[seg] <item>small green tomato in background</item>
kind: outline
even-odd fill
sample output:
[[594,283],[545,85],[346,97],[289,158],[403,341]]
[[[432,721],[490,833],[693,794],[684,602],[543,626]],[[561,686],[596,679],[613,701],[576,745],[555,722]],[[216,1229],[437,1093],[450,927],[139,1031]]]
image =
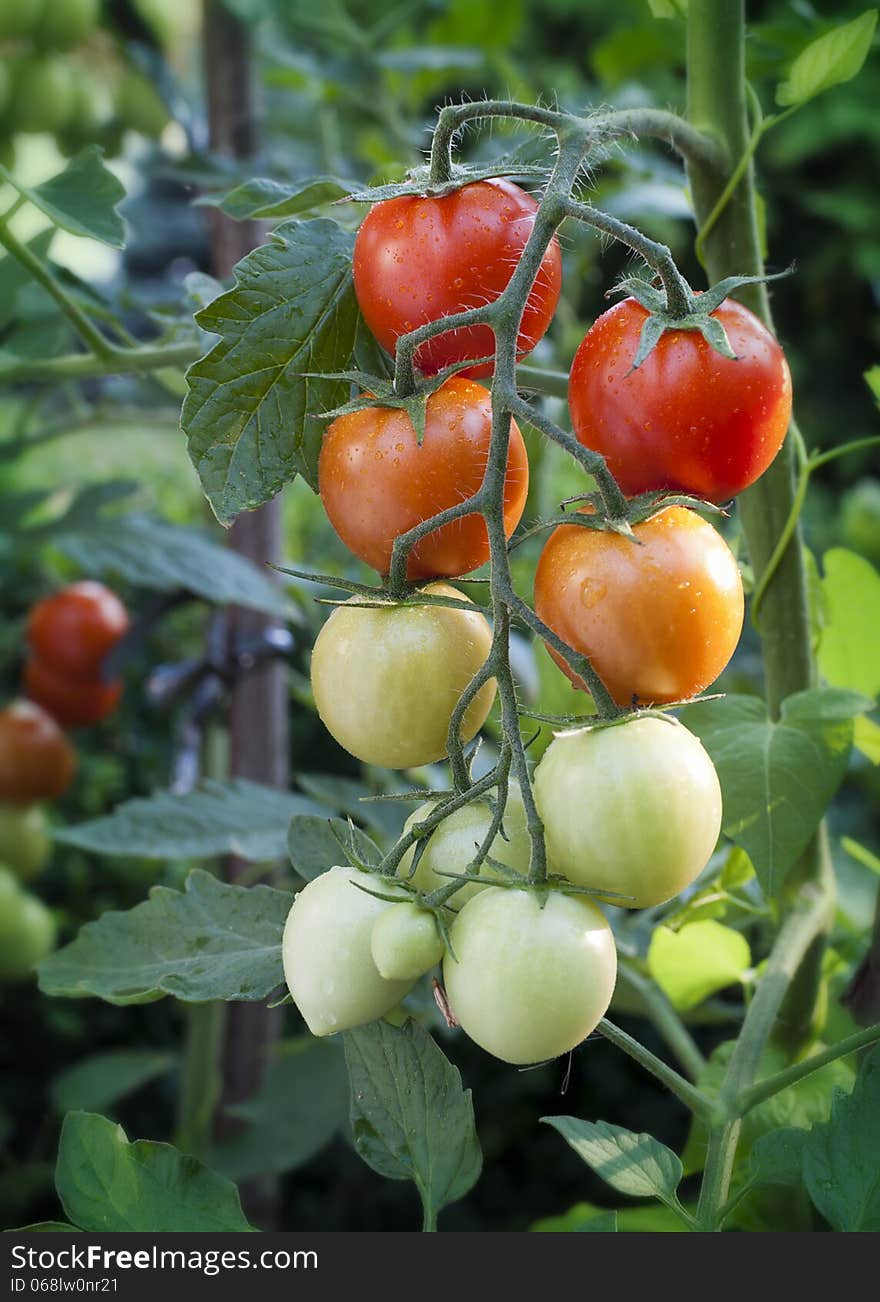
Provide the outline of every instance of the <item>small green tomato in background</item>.
[[880,480],[864,477],[846,493],[841,514],[841,525],[843,537],[846,544],[866,557],[876,565],[880,565]]
[[[449,883],[450,878],[441,873],[463,874],[468,870],[477,849],[487,835],[492,819],[492,810],[487,800],[478,800],[457,810],[444,819],[429,837],[411,881],[420,890],[427,893]],[[498,833],[491,846],[489,856],[524,875],[529,869],[531,846],[522,796],[518,783],[510,781],[503,825],[504,835]],[[436,801],[429,801],[416,809],[405,822],[404,831],[426,818],[434,809]],[[454,898],[454,907],[458,908],[485,887],[478,883],[461,887]],[[412,846],[403,856],[397,870],[400,877],[410,877],[416,847]],[[497,875],[489,863],[484,862],[479,871],[489,884]]]
[[30,879],[44,867],[51,854],[51,842],[45,810],[39,805],[24,807],[0,803],[0,862],[6,865],[22,880]]
[[336,866],[317,877],[297,894],[284,928],[282,952],[285,977],[293,999],[314,1036],[323,1036],[368,1023],[390,1011],[411,988],[412,980],[387,980],[379,973],[371,953],[371,935],[376,919],[394,906],[358,888],[388,890],[387,884],[358,869]]
[[371,955],[381,976],[389,980],[414,981],[435,966],[443,956],[445,947],[433,914],[412,902],[405,902],[389,908],[376,919],[371,934]]
[[9,982],[25,981],[32,976],[35,965],[51,953],[56,942],[56,926],[52,914],[38,898],[23,890],[14,876],[6,867],[0,867],[0,981]]
[[446,994],[454,1016],[467,1035],[488,1052],[508,1063],[522,1065],[553,1059],[573,1049],[591,1033],[609,1006],[618,970],[612,930],[599,909],[583,897],[551,891],[542,899],[537,892],[489,887],[468,901],[453,924],[443,970]]
[[76,76],[70,60],[60,55],[45,55],[22,58],[15,68],[13,94],[10,114],[14,128],[24,132],[53,132],[64,128],[75,109],[76,97]]
[[[378,608],[364,606],[362,597],[354,597],[335,610],[319,633],[312,653],[311,682],[318,713],[330,733],[349,753],[368,764],[394,769],[422,766],[444,758],[451,715],[465,688],[489,655],[492,631],[480,611],[437,606],[406,606],[391,602]],[[484,684],[464,714],[462,740],[471,741],[485,721],[494,699],[496,686],[494,679]],[[465,601],[469,600],[447,584],[429,584],[423,592]]]
[[713,763],[698,739],[673,718],[643,717],[613,727],[584,729],[557,735],[535,771],[534,795],[544,825],[548,857],[555,869],[574,883],[625,897],[611,901],[624,907],[643,908],[667,901],[693,882],[707,864],[721,831],[722,805],[720,785]]
[[[53,50],[68,50],[83,43],[97,26],[100,18],[100,0],[41,0],[40,7],[42,11],[33,27],[33,39],[40,48]],[[18,4],[21,0],[4,0],[4,3]]]
[[124,126],[141,134],[154,139],[159,137],[170,119],[168,108],[155,87],[144,75],[133,69],[127,68],[121,75],[116,92],[116,113]]

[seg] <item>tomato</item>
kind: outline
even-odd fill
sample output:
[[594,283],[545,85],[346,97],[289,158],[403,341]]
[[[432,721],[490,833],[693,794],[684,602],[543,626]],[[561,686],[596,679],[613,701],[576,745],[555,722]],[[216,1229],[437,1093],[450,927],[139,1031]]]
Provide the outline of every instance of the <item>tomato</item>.
[[389,1012],[411,988],[412,980],[386,980],[380,974],[371,955],[371,936],[376,920],[393,906],[358,888],[387,891],[389,887],[374,876],[353,868],[335,866],[316,878],[297,894],[285,925],[282,944],[284,973],[292,997],[313,1035],[323,1036],[365,1024]]
[[630,297],[599,317],[576,351],[569,382],[569,406],[578,441],[603,455],[624,493],[632,495],[657,488],[689,493],[716,502],[726,501],[753,483],[770,465],[783,443],[791,414],[791,379],[784,353],[775,338],[755,315],[734,300],[726,299],[712,315],[722,322],[738,359],[723,358],[697,331],[667,330],[647,358],[636,370],[631,370],[647,310]]
[[27,625],[27,636],[32,655],[47,668],[80,679],[99,679],[105,658],[129,628],[130,621],[125,607],[116,594],[102,584],[92,581],[81,581],[65,587],[37,603],[30,612]]
[[25,690],[30,699],[39,705],[64,727],[75,727],[92,725],[102,720],[114,711],[121,697],[122,683],[118,680],[108,683],[97,680],[72,678],[47,667],[39,660],[31,659],[26,662],[23,681]]
[[[546,542],[535,573],[535,607],[542,620],[573,649],[587,655],[615,701],[621,705],[671,702],[698,694],[718,677],[734,653],[742,627],[744,605],[741,579],[735,559],[721,536],[693,511],[672,506],[634,528],[636,542],[614,533],[569,525],[558,527]],[[585,686],[552,649],[550,653],[577,686]]]
[[586,728],[557,735],[538,764],[534,778],[534,797],[545,828],[547,854],[555,869],[576,884],[628,897],[612,901],[624,907],[643,908],[662,903],[682,891],[702,872],[716,846],[721,829],[722,797],[714,764],[698,739],[672,718],[644,717],[609,727]]
[[75,74],[70,60],[62,55],[29,56],[20,59],[15,67],[13,101],[10,117],[13,128],[23,132],[55,132],[65,126],[75,108]]
[[[398,873],[426,894],[451,881],[441,873],[463,874],[468,871],[477,849],[487,835],[492,819],[492,810],[487,800],[477,800],[455,811],[444,819],[431,834],[419,860],[415,874],[410,878],[415,851],[415,845],[405,852],[398,867]],[[491,857],[523,874],[529,870],[531,846],[521,790],[515,781],[510,781],[502,833],[497,834],[490,848]],[[463,885],[453,898],[453,907],[458,908],[472,896],[486,888],[478,883]],[[404,825],[404,831],[426,818],[435,807],[436,801],[428,801],[415,810]],[[480,870],[489,885],[495,875],[491,865],[485,861]]]
[[51,854],[51,842],[45,810],[39,805],[24,806],[2,803],[0,807],[0,861],[24,881],[36,875],[45,865]]
[[42,0],[42,12],[34,27],[34,40],[41,48],[67,50],[83,43],[98,24],[100,15],[100,0]]
[[52,914],[38,898],[23,890],[7,868],[0,866],[0,981],[13,982],[24,980],[32,975],[34,967],[53,950],[56,938],[56,927]]
[[119,81],[116,100],[117,114],[126,127],[148,137],[158,139],[170,119],[167,105],[152,82],[144,75],[129,67]]
[[[405,410],[373,407],[339,417],[327,429],[319,460],[319,488],[324,508],[337,534],[356,556],[383,574],[388,574],[395,537],[477,492],[482,484],[488,457],[492,425],[491,396],[485,388],[467,379],[451,378],[427,400],[425,433],[421,445]],[[411,581],[438,576],[454,577],[474,570],[489,559],[489,543],[483,516],[473,514],[437,529],[415,545],[408,558],[407,574]],[[504,489],[504,519],[506,536],[513,534],[525,508],[529,479],[528,460],[521,432],[512,424]]]
[[[508,285],[532,229],[537,209],[536,201],[509,180],[495,179],[471,183],[443,197],[403,196],[375,204],[357,233],[354,251],[354,285],[360,308],[374,336],[392,354],[398,338],[422,324],[494,301]],[[545,333],[556,308],[561,286],[561,253],[555,236],[544,255],[522,318],[517,339],[518,355],[529,353]],[[422,344],[415,354],[416,365],[426,374],[432,374],[453,363],[494,355],[494,334],[488,325],[478,325],[448,332]],[[472,377],[492,374],[491,362],[467,369]]]
[[616,951],[611,928],[597,907],[584,897],[550,892],[544,901],[534,892],[489,887],[468,901],[453,923],[443,973],[447,997],[456,1020],[472,1040],[496,1057],[513,1064],[528,1064],[554,1058],[571,1050],[591,1033],[610,1003],[616,979]]
[[[431,763],[445,757],[447,733],[452,713],[465,687],[488,657],[492,638],[488,623],[480,612],[436,606],[404,606],[390,601],[376,609],[355,605],[364,598],[355,597],[335,609],[319,634],[312,653],[311,682],[319,717],[340,745],[363,762],[386,768],[407,768]],[[472,739],[485,721],[496,692],[495,679],[483,685],[465,713],[461,735],[465,741]],[[465,600],[459,592],[443,583],[426,586],[424,592]]]
[[414,981],[427,972],[442,959],[445,947],[434,916],[430,910],[421,909],[411,900],[392,907],[381,913],[374,923],[371,935],[371,955],[381,976],[386,979]]
[[20,700],[0,711],[0,800],[20,805],[59,798],[69,787],[76,771],[76,759],[73,749],[53,718],[37,705]]

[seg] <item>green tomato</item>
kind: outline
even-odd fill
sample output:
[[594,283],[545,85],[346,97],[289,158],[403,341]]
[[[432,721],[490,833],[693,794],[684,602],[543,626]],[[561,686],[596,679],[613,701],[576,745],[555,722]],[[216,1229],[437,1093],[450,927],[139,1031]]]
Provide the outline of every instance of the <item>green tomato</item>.
[[551,892],[542,900],[536,892],[489,887],[468,901],[453,923],[443,969],[447,997],[456,1020],[471,1039],[493,1055],[511,1064],[528,1064],[554,1058],[574,1048],[590,1034],[609,1006],[616,979],[616,951],[611,928],[597,907],[583,897]]
[[842,533],[846,544],[876,564],[880,564],[880,480],[863,477],[845,496],[841,518]]
[[57,55],[30,56],[21,60],[16,67],[11,115],[14,127],[23,132],[54,132],[64,127],[75,109],[76,93],[76,80],[73,67],[67,58]]
[[8,868],[0,867],[0,981],[13,982],[26,980],[32,975],[34,967],[53,950],[56,938],[56,927],[52,914],[38,898],[23,890]]
[[3,0],[0,4],[0,41],[15,40],[29,36],[39,19],[45,0]]
[[412,902],[404,902],[389,908],[378,916],[371,932],[371,954],[377,968],[382,977],[388,980],[414,981],[435,966],[443,956],[445,947],[433,914]]
[[[364,598],[354,597],[334,611],[319,634],[312,653],[311,680],[316,705],[323,723],[341,746],[365,763],[395,769],[421,766],[444,758],[451,715],[467,684],[488,657],[492,638],[488,623],[480,612],[434,606],[404,606],[389,602],[381,608],[357,607]],[[483,685],[464,714],[462,740],[471,741],[485,721],[495,696],[495,679]],[[467,601],[457,590],[440,583],[430,585],[423,591]]]
[[371,934],[376,920],[393,905],[363,891],[388,888],[372,875],[353,868],[334,866],[310,882],[296,897],[284,929],[282,951],[285,976],[291,995],[312,1033],[321,1037],[373,1021],[391,1010],[409,990],[413,981],[384,979],[378,971],[371,954]]
[[8,866],[20,879],[25,880],[34,876],[44,867],[51,854],[52,845],[45,810],[39,804],[26,807],[0,803],[0,862]]
[[142,74],[132,69],[126,69],[119,82],[116,97],[116,109],[118,117],[124,126],[150,138],[158,138],[170,119],[168,108],[153,84]]
[[[398,874],[409,879],[421,891],[428,893],[451,881],[441,873],[463,874],[468,870],[477,848],[487,835],[492,819],[492,811],[487,800],[478,800],[455,811],[442,821],[429,838],[420,858],[414,875],[410,877],[415,851],[415,845],[405,852],[398,868]],[[491,857],[523,874],[528,872],[531,847],[522,795],[518,783],[510,781],[502,833],[496,836],[490,848]],[[486,887],[478,883],[461,886],[454,898],[455,908],[459,907]],[[415,810],[404,825],[404,832],[425,818],[434,810],[436,801],[428,801]],[[499,875],[485,861],[480,870],[488,884]]]
[[693,882],[707,864],[720,834],[722,813],[721,790],[713,763],[697,738],[682,725],[668,718],[642,717],[614,727],[583,729],[558,735],[535,770],[534,798],[545,827],[547,854],[555,869],[574,883],[626,897],[612,901],[625,907],[644,908],[667,901]]
[[33,33],[34,41],[41,49],[68,50],[83,43],[97,26],[100,18],[100,0],[42,0],[42,14],[35,26]]

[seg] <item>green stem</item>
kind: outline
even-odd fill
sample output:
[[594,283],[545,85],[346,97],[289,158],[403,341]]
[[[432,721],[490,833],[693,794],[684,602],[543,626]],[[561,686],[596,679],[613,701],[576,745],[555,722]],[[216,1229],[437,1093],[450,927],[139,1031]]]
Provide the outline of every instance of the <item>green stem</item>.
[[876,1024],[849,1036],[823,1051],[813,1055],[807,1059],[758,1082],[742,1092],[738,1103],[738,1110],[742,1116],[762,1102],[840,1058],[880,1041],[880,1024]]
[[572,200],[566,206],[567,215],[614,238],[637,253],[662,281],[667,299],[667,309],[672,317],[687,317],[694,309],[692,295],[689,286],[675,264],[670,249],[665,245],[651,239],[635,228],[589,205],[576,202]]
[[220,1063],[226,1007],[221,1001],[185,1006],[186,1030],[182,1063],[175,1145],[186,1153],[203,1160],[207,1158],[212,1145],[214,1113],[220,1096]]
[[629,985],[644,1002],[648,1018],[674,1054],[691,1080],[697,1080],[705,1069],[706,1061],[688,1029],[667,997],[659,987],[630,963],[620,960],[618,980]]
[[143,345],[132,348],[120,347],[103,340],[105,347],[101,356],[93,352],[63,355],[52,359],[28,359],[0,365],[0,381],[7,383],[22,382],[54,383],[60,380],[81,380],[103,376],[131,373],[146,373],[166,367],[184,368],[199,359],[204,350],[198,343],[155,345]]
[[715,1114],[714,1104],[706,1095],[635,1039],[611,1022],[604,1018],[598,1023],[597,1030],[662,1083],[672,1093],[695,1115],[709,1122]]

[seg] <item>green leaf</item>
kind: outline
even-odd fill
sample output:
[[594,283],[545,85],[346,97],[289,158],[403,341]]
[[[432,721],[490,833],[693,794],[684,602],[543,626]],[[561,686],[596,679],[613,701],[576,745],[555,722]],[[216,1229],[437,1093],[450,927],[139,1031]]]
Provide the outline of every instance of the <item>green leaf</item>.
[[141,1140],[130,1144],[122,1128],[102,1116],[76,1111],[65,1118],[61,1134],[55,1184],[66,1214],[74,1224],[92,1233],[123,1232],[249,1232],[252,1228],[243,1216],[236,1187],[192,1157],[167,1144]]
[[307,797],[239,779],[223,782],[205,779],[196,789],[180,795],[163,790],[148,798],[136,798],[117,805],[112,814],[75,826],[55,829],[55,839],[98,854],[129,855],[156,860],[202,858],[231,854],[256,863],[281,858],[286,854],[288,824],[293,815],[316,812],[320,807]]
[[777,88],[776,101],[781,106],[801,105],[827,89],[850,80],[858,74],[869,52],[877,20],[877,9],[870,9],[851,22],[835,28],[813,41],[799,54],[790,67],[787,80]]
[[123,247],[125,234],[124,225],[115,208],[125,196],[125,189],[114,174],[105,167],[102,161],[102,151],[98,146],[90,145],[72,159],[63,171],[35,188],[22,186],[7,172],[5,177],[57,226],[75,235],[89,237],[116,248]]
[[174,1055],[153,1051],[117,1050],[96,1054],[81,1060],[56,1076],[51,1085],[50,1095],[53,1108],[59,1114],[79,1110],[103,1112],[119,1100],[168,1072],[176,1060]]
[[802,1157],[808,1134],[806,1130],[795,1128],[786,1128],[768,1132],[756,1141],[751,1151],[751,1181],[757,1184],[768,1185],[798,1186],[802,1181]]
[[290,619],[295,615],[289,601],[263,568],[198,530],[175,525],[143,515],[128,514],[95,519],[72,530],[63,529],[53,537],[59,548],[88,574],[108,573],[119,576],[137,586],[162,591],[184,589],[217,604],[233,604]]
[[648,953],[648,964],[651,975],[677,1009],[685,1011],[697,1006],[714,993],[742,980],[751,966],[750,946],[744,936],[714,920],[708,919],[687,923],[677,932],[663,925],[654,929]]
[[330,221],[286,222],[275,229],[271,241],[246,257],[235,267],[236,286],[200,311],[195,320],[204,329],[222,336],[212,350],[187,371],[189,391],[181,414],[190,454],[212,508],[222,523],[229,524],[239,512],[255,508],[272,498],[300,472],[314,488],[322,424],[315,417],[346,400],[348,383],[314,376],[345,369],[351,358],[359,320],[351,276],[352,235]]
[[682,1220],[679,1213],[655,1202],[622,1208],[611,1212],[589,1203],[580,1202],[561,1215],[542,1218],[529,1227],[532,1232],[578,1232],[597,1227],[597,1223],[614,1216],[616,1232],[649,1232],[688,1232],[688,1227]]
[[328,176],[316,176],[287,184],[264,178],[254,178],[222,194],[203,196],[196,200],[198,204],[216,207],[234,219],[240,221],[254,219],[268,220],[295,216],[345,197],[356,187],[356,183]]
[[540,1119],[556,1129],[593,1171],[618,1192],[634,1197],[655,1197],[671,1208],[679,1206],[676,1191],[683,1174],[681,1162],[674,1152],[649,1135],[636,1133],[604,1122],[590,1123],[567,1115]]
[[839,1094],[834,1099],[830,1120],[826,1124],[812,1127],[803,1149],[803,1177],[813,1203],[834,1230],[844,1232],[880,1232],[880,1058],[880,1050],[875,1049],[863,1061],[851,1095]]
[[247,1124],[242,1131],[214,1150],[211,1156],[211,1166],[235,1181],[247,1180],[260,1175],[290,1171],[309,1161],[347,1124],[349,1105],[348,1082],[343,1054],[339,1044],[304,1036],[277,1047],[259,1091],[246,1102],[226,1107],[225,1113]]
[[262,1001],[283,982],[281,943],[284,924],[294,896],[263,885],[246,888],[224,884],[205,871],[191,871],[183,893],[164,887],[154,887],[148,899],[127,912],[106,911],[97,921],[84,925],[75,940],[46,959],[39,967],[40,988],[48,995],[71,997],[96,996],[112,1004],[123,1005],[151,1002],[168,994],[190,1003],[217,999]]
[[442,1207],[463,1197],[478,1179],[482,1163],[480,1146],[476,1135],[471,1092],[462,1088],[460,1075],[423,1027],[410,1020],[400,1029],[379,1021],[343,1035],[351,1088],[351,1120],[356,1150],[371,1169],[388,1178],[413,1180],[419,1191],[427,1222],[433,1223]]
[[853,745],[873,764],[880,764],[880,725],[861,714],[854,722],[854,730]]
[[837,547],[824,554],[822,589],[825,613],[825,624],[819,646],[819,664],[823,675],[834,686],[854,690],[874,698],[880,691],[880,656],[877,651],[877,631],[880,626],[880,575],[868,560],[851,551]]
[[871,704],[852,692],[827,688],[799,692],[783,701],[781,720],[769,720],[763,701],[756,697],[734,695],[689,706],[682,713],[682,722],[700,737],[718,771],[723,797],[723,831],[749,854],[765,895],[771,897],[778,891],[786,875],[806,847],[845,774],[853,737],[853,717]]
[[670,19],[687,16],[688,0],[648,0],[649,7],[653,16],[660,19]]
[[291,819],[288,835],[288,851],[292,865],[299,876],[309,881],[336,864],[347,862],[344,845],[352,843],[355,855],[365,864],[374,866],[381,860],[381,853],[371,839],[359,829],[341,819],[329,819],[315,815],[296,815]]
[[78,1228],[64,1222],[52,1221],[46,1221],[20,1227],[14,1230],[9,1230],[4,1232],[11,1233],[55,1233],[59,1232],[68,1233],[77,1233],[81,1232]]
[[864,373],[864,378],[869,386],[876,400],[880,403],[880,365],[875,365]]

